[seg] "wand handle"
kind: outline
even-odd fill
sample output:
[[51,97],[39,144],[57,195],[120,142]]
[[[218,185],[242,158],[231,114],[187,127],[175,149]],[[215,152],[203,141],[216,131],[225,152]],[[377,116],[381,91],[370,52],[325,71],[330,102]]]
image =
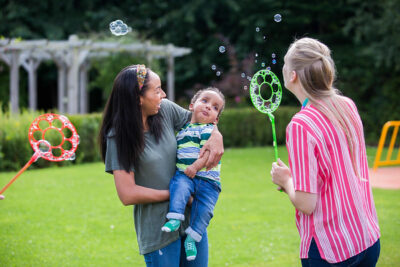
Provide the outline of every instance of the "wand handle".
[[[274,117],[272,113],[267,113],[271,122],[272,129],[273,141],[274,150],[275,154],[275,159],[277,163],[278,160],[278,151],[277,146],[276,135],[275,126]],[[283,192],[283,189],[280,187],[278,187],[278,190],[281,192]]]
[[275,155],[275,160],[278,161],[278,152],[277,145],[276,134],[275,127],[274,116],[270,113],[268,113],[269,118],[271,122],[272,130],[273,139],[273,143]]
[[35,153],[31,158],[25,165],[9,182],[0,192],[1,195],[17,178],[28,168],[28,167],[40,157],[40,153]]

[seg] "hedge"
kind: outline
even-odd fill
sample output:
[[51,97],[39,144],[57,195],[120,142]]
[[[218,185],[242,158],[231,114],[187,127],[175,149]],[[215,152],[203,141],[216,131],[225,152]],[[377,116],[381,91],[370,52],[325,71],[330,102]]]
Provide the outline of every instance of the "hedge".
[[[242,108],[238,109],[228,109],[223,112],[218,126],[224,137],[224,144],[226,148],[235,147],[272,145],[272,137],[271,124],[267,116],[258,112],[253,108]],[[0,112],[0,171],[15,171],[20,169],[32,156],[33,152],[28,140],[28,132],[31,122],[42,113],[23,111],[17,115],[12,115]],[[89,162],[100,161],[100,156],[97,141],[98,131],[101,119],[101,114],[88,114],[86,115],[69,115],[68,117],[75,126],[80,137],[80,143],[76,152],[76,157],[74,161],[52,162],[42,159],[41,158],[29,168],[39,168],[56,165],[59,166]],[[278,144],[283,144],[285,140],[285,129],[287,124],[294,113],[298,111],[298,108],[288,107],[280,107],[275,113],[275,118],[277,138]]]

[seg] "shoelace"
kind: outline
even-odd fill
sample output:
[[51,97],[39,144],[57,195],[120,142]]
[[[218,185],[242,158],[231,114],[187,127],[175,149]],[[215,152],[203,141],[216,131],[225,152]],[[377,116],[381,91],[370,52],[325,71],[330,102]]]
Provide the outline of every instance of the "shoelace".
[[187,250],[193,250],[194,248],[194,242],[187,242],[186,245]]

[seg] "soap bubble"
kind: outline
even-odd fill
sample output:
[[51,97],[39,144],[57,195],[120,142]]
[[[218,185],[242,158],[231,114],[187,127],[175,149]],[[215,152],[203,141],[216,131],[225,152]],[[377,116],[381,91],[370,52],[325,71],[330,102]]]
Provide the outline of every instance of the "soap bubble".
[[257,54],[256,52],[255,57],[258,57],[258,53]]
[[274,17],[274,21],[277,22],[281,22],[282,18],[283,17],[279,14],[275,14]]
[[245,72],[244,74],[243,72],[241,75],[242,78],[245,78],[246,76]]
[[260,28],[258,27],[256,27],[256,32],[259,32],[260,30]]
[[223,53],[227,50],[226,49],[224,46],[220,46],[219,48],[219,52],[222,53]]
[[274,64],[276,64],[276,59],[273,59],[272,62]]
[[244,90],[247,90],[249,88],[246,86],[244,86]]
[[111,22],[109,26],[110,30],[113,35],[119,36],[124,35],[131,31],[131,28],[121,20],[118,20]]
[[265,63],[263,62],[262,61],[261,67],[265,67]]
[[266,38],[266,36],[263,36],[264,41]]
[[212,65],[211,68],[212,70],[216,70],[216,65]]
[[220,70],[219,72],[218,70],[216,73],[217,76],[220,76],[221,74]]
[[275,53],[272,53],[271,57],[274,58],[276,57]]
[[269,66],[266,68],[269,72],[271,69],[271,67]]

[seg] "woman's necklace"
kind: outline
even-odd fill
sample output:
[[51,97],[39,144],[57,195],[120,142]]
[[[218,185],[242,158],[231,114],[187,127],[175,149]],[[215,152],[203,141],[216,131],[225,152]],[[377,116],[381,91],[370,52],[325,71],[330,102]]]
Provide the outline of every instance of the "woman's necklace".
[[302,108],[303,110],[306,106],[309,100],[307,97],[302,104],[301,110]]

